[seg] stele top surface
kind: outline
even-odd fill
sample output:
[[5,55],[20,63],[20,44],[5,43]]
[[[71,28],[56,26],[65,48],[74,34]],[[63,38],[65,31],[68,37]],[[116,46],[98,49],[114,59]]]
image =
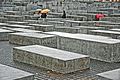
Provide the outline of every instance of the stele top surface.
[[105,72],[97,74],[99,76],[112,80],[120,80],[120,69],[116,69],[114,70]]
[[60,32],[52,31],[54,32],[45,32],[45,33],[57,35],[63,37],[71,38],[83,40],[97,42],[106,43],[111,44],[120,43],[120,40],[109,38],[111,37],[107,37],[95,35],[83,34],[74,34],[70,33]]
[[112,29],[109,29],[115,31],[120,31],[120,29],[116,28]]
[[103,27],[96,27],[84,26],[75,26],[75,27],[80,28],[84,28],[88,29],[86,28],[91,29],[101,29],[102,28],[103,30]]
[[9,24],[5,23],[0,23],[1,26],[5,25],[4,26]]
[[22,33],[9,33],[13,35],[24,36],[29,37],[42,38],[51,37],[55,37],[55,35],[51,35],[39,33],[24,33],[20,32]]
[[4,29],[0,29],[0,33],[10,32],[14,32],[13,31]]
[[25,22],[15,21],[7,21],[10,23],[22,23],[20,24],[24,23],[22,24],[27,23],[29,22]]
[[10,28],[10,30],[23,32],[43,32],[41,31],[33,30],[21,28]]
[[20,25],[14,24],[16,25],[7,25],[11,27],[15,27],[18,28],[16,27],[21,28],[31,28],[32,26]]
[[91,30],[92,32],[103,33],[115,34],[119,34],[120,36],[120,32],[113,31],[107,30]]
[[31,46],[17,47],[14,48],[18,49],[30,52],[42,55],[54,58],[66,61],[67,60],[69,60],[81,58],[88,57],[87,55],[84,55],[71,52],[60,50],[56,49],[43,46],[37,45],[31,45]]
[[27,72],[14,68],[4,65],[0,64],[0,80],[13,80],[26,77],[29,76],[33,76],[33,74]]
[[50,27],[54,25],[48,25],[36,24],[30,24],[28,25],[35,26],[46,27]]

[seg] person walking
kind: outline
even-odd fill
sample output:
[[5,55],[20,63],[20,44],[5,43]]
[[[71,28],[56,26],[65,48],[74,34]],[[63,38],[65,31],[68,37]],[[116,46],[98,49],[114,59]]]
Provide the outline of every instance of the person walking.
[[63,12],[62,18],[66,18],[66,13],[64,9]]

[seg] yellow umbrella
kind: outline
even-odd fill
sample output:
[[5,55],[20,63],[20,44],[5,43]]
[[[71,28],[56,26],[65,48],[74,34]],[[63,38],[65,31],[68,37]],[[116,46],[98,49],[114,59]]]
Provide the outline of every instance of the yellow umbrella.
[[47,9],[43,9],[42,11],[41,9],[41,13],[47,13],[51,10]]

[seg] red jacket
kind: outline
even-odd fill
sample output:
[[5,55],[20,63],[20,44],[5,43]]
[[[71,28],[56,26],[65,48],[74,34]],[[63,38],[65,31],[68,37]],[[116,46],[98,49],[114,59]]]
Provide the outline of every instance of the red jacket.
[[96,14],[95,18],[98,19],[104,18],[106,16],[103,14]]

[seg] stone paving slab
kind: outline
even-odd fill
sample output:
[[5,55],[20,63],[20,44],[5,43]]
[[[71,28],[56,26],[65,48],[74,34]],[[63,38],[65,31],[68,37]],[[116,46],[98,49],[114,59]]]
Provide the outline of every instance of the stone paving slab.
[[63,73],[63,74],[72,72],[80,70],[88,69],[89,67],[89,65],[90,61],[88,56],[86,55],[79,54],[65,51],[60,50],[56,49],[43,46],[35,45],[33,45],[31,46],[17,47],[13,48],[13,58],[14,60],[26,63],[37,66],[46,68],[59,73]]
[[34,75],[31,73],[30,73],[17,69],[4,65],[0,64],[0,80],[33,80],[34,79]]
[[111,37],[116,39],[120,36],[120,32],[107,30],[91,30],[91,32],[90,30],[91,34],[96,35],[106,36]]
[[60,49],[69,51],[79,53],[86,54],[90,56],[91,58],[103,61],[110,62],[118,62],[120,61],[119,48],[120,50],[119,44],[120,46],[120,40],[114,39],[108,37],[100,36],[93,35],[81,34],[75,34],[55,32],[46,32],[46,33],[59,35],[58,44],[57,48],[58,47]]
[[107,71],[102,73],[98,73],[97,76],[103,80],[120,80],[120,69],[114,69],[116,70]]
[[16,45],[31,45],[35,44],[42,45],[50,47],[52,47],[56,48],[57,46],[57,39],[55,35],[51,35],[39,33],[12,33],[10,34],[9,35],[9,42]]

